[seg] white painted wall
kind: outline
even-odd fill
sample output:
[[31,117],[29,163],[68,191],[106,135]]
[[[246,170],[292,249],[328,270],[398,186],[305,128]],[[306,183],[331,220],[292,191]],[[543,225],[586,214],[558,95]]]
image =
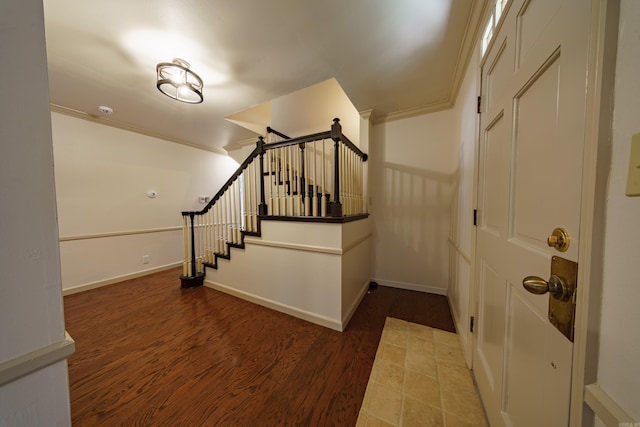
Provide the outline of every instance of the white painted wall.
[[478,120],[477,107],[477,97],[479,93],[480,67],[480,49],[477,45],[461,86],[454,110],[458,122],[454,158],[454,170],[450,236],[450,281],[447,295],[467,364],[471,367],[472,359],[472,342],[470,334],[471,296],[473,277],[473,267],[471,263],[474,258],[474,248],[475,244],[472,213],[475,205],[475,192],[477,133]]
[[[65,295],[102,286],[182,264],[183,253],[182,230],[174,230],[167,232],[162,232],[106,237],[74,241],[64,241],[60,243],[63,285]],[[142,264],[142,255],[149,255],[149,264]]]
[[452,109],[435,113],[374,125],[370,148],[369,172],[370,176],[371,213],[373,222],[373,263],[372,278],[380,284],[443,294],[447,293],[449,256],[449,219],[454,171],[451,160],[453,147],[457,139],[457,119]]
[[[237,124],[253,130],[261,129],[262,134],[266,132],[265,120],[269,122],[272,128],[293,138],[301,136],[330,130],[334,118],[340,118],[343,134],[366,152],[365,148],[360,145],[361,120],[358,112],[335,79],[325,81],[278,98],[268,102],[268,110],[262,106],[253,107],[232,116],[245,117],[245,121],[233,121]],[[240,141],[225,147],[231,157],[240,163],[253,151],[256,146],[257,136],[255,140]],[[267,111],[271,117],[267,120],[263,116],[251,114],[256,109]]]
[[291,137],[295,137],[329,130],[335,117],[340,118],[343,133],[355,144],[359,145],[360,115],[335,79],[331,79],[293,93],[278,98],[271,101],[272,127],[277,130]]
[[[0,362],[5,362],[64,339],[64,324],[61,292],[55,193],[48,92],[47,71],[42,1],[4,0],[0,4],[0,61],[3,70],[0,85],[0,197],[0,272]],[[0,425],[24,426],[39,425],[70,425],[69,405],[66,361],[62,361],[0,387]]]
[[[198,202],[198,195],[213,196],[237,167],[237,163],[227,156],[217,154],[57,113],[52,113],[53,138],[60,236],[63,240],[60,244],[62,263],[62,281],[64,290],[109,282],[114,279],[181,262],[182,234],[178,231],[126,235],[126,233],[182,226],[181,211],[198,210],[205,206]],[[105,233],[125,234],[116,236],[66,241],[65,239],[90,236]],[[149,190],[156,190],[157,198],[146,197]],[[142,264],[142,255],[150,255],[149,264]]]
[[598,373],[598,384],[635,420],[640,421],[640,336],[638,330],[640,326],[640,288],[639,284],[640,270],[640,197],[626,197],[625,192],[630,150],[631,135],[640,132],[640,18],[640,3],[635,0],[622,0],[620,18],[614,101],[612,162],[609,181],[606,211],[606,227],[603,288]]

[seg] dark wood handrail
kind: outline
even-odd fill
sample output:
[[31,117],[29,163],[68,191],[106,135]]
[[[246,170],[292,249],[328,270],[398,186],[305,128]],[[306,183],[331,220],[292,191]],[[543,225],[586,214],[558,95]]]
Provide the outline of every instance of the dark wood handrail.
[[265,144],[263,149],[268,150],[273,149],[299,144],[304,144],[310,142],[326,139],[329,139],[331,135],[329,131],[312,134],[274,143]]
[[225,192],[241,174],[255,158],[259,155],[261,151],[258,145],[253,151],[243,162],[229,179],[225,183],[221,188],[216,194],[202,210],[198,211],[183,211],[181,215],[185,216],[192,214],[201,215],[209,211],[213,205]]
[[268,133],[272,133],[284,139],[291,139],[290,137],[268,126],[266,129]]
[[[325,131],[300,137],[288,139],[288,140],[267,144],[264,145],[264,149],[267,150],[279,148],[297,144],[303,144],[316,141],[328,139],[332,138],[332,131]],[[338,138],[341,142],[350,149],[364,161],[367,161],[368,155],[360,150],[355,144],[344,135],[341,132]]]
[[[265,146],[262,137],[260,137],[257,146],[237,169],[205,207],[200,211],[183,211],[181,215],[185,216],[193,213],[196,215],[200,215],[208,212],[213,205],[225,192],[248,166],[261,152],[261,146]],[[291,139],[288,136],[270,127],[267,127],[267,132],[272,133],[282,138]]]
[[340,137],[341,142],[342,142],[362,159],[362,161],[367,161],[368,159],[368,155],[360,150],[355,144],[348,139],[345,135],[341,134],[341,139]]
[[368,155],[361,150],[341,132],[341,127],[338,118],[335,118],[331,130],[303,136],[295,138],[290,138],[286,135],[268,126],[266,131],[287,139],[276,143],[265,144],[263,138],[260,137],[256,147],[204,208],[199,211],[183,211],[181,215],[186,216],[192,214],[201,215],[209,211],[215,203],[259,154],[269,150],[294,145],[300,145],[320,140],[331,139],[341,142],[350,149],[364,161],[368,161]]

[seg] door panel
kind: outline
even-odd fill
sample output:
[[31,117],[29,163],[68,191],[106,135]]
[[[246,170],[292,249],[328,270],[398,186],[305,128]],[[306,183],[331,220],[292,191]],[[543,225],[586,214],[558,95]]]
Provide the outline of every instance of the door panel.
[[572,345],[561,333],[554,328],[547,327],[548,321],[546,315],[540,315],[539,311],[527,301],[519,291],[520,283],[514,283],[510,298],[508,312],[514,316],[509,325],[507,342],[508,354],[503,405],[502,410],[505,416],[505,424],[521,427],[558,426],[568,426],[568,403],[570,395],[570,382]]
[[522,58],[525,58],[541,33],[547,28],[547,25],[556,13],[562,2],[554,0],[527,0],[513,7],[520,6],[516,18],[517,22],[517,33],[518,65],[522,63]]
[[481,280],[479,284],[479,292],[480,310],[477,316],[483,320],[483,327],[479,329],[477,344],[478,349],[477,354],[478,360],[483,366],[489,388],[494,392],[499,391],[502,381],[504,329],[505,317],[505,287],[501,285],[496,270],[491,268],[486,262],[482,262]]
[[[509,354],[506,384],[503,403],[503,410],[513,418],[526,420],[535,426],[544,426],[540,408],[529,403],[538,401],[537,396],[543,396],[545,391],[543,382],[537,379],[545,375],[546,365],[544,358],[538,357],[539,350],[545,348],[546,325],[547,319],[539,315],[533,307],[527,307],[528,303],[519,292],[512,292],[508,307],[512,313],[516,313],[516,317],[510,322],[507,346],[511,350]],[[518,286],[517,282],[509,286]]]
[[[512,237],[525,243],[546,250],[546,238],[550,230],[554,229],[559,219],[557,211],[567,211],[562,197],[552,199],[551,193],[562,172],[562,159],[554,155],[558,145],[557,134],[557,123],[558,115],[557,106],[560,64],[560,58],[554,55],[515,97],[514,128],[514,144],[515,156],[512,168],[514,175],[512,202]],[[561,203],[559,206],[551,203]]]
[[486,189],[482,203],[483,219],[482,217],[481,225],[487,233],[491,233],[497,237],[506,235],[506,227],[504,227],[507,213],[507,207],[504,202],[505,200],[501,195],[504,191],[508,191],[508,170],[505,166],[509,155],[508,148],[508,141],[504,121],[504,115],[502,110],[492,123],[490,123],[485,133],[485,154],[483,158],[484,166],[484,172],[483,181]]
[[499,99],[503,94],[509,80],[510,75],[513,73],[513,49],[507,49],[507,41],[505,38],[488,68],[486,79],[486,83],[487,87],[486,92],[486,107],[490,109],[494,105],[492,101]]
[[495,39],[484,60],[482,79],[482,95],[484,103],[481,119],[478,196],[479,220],[476,245],[476,275],[478,312],[474,364],[474,373],[490,423],[494,426],[566,426],[568,422],[571,373],[572,345],[548,320],[548,295],[535,295],[527,292],[521,284],[525,276],[534,275],[549,279],[551,256],[559,254],[547,244],[547,238],[555,227],[565,227],[571,235],[571,247],[561,256],[577,262],[585,107],[588,26],[590,9],[586,3],[567,0],[514,0]]

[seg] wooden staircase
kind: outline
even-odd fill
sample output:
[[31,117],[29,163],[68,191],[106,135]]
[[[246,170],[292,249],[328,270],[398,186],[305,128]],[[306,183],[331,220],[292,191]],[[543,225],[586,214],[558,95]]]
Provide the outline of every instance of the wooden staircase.
[[260,136],[254,149],[206,206],[200,211],[182,212],[184,250],[183,273],[180,277],[182,288],[202,286],[207,267],[217,269],[219,259],[231,259],[231,248],[245,249],[245,236],[261,236],[261,220],[267,219],[276,220],[312,222],[340,222],[351,221],[367,217],[364,201],[364,164],[369,157],[343,134],[339,119],[335,119],[329,131],[292,138],[267,127],[267,140]]

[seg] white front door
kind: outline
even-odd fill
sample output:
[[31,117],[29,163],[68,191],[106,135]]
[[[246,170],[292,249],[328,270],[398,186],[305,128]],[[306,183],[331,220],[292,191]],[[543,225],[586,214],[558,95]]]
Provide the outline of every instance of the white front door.
[[[475,275],[477,291],[477,332],[474,348],[474,373],[491,426],[568,426],[573,346],[548,320],[548,295],[534,295],[524,289],[522,283],[526,276],[533,275],[549,279],[552,256],[556,255],[577,262],[580,224],[580,203],[585,121],[586,83],[590,2],[570,0],[514,0],[507,10],[505,18],[484,58],[482,68],[482,109],[480,133],[478,220]],[[568,251],[561,253],[547,245],[547,238],[557,226],[569,230],[571,241]]]

